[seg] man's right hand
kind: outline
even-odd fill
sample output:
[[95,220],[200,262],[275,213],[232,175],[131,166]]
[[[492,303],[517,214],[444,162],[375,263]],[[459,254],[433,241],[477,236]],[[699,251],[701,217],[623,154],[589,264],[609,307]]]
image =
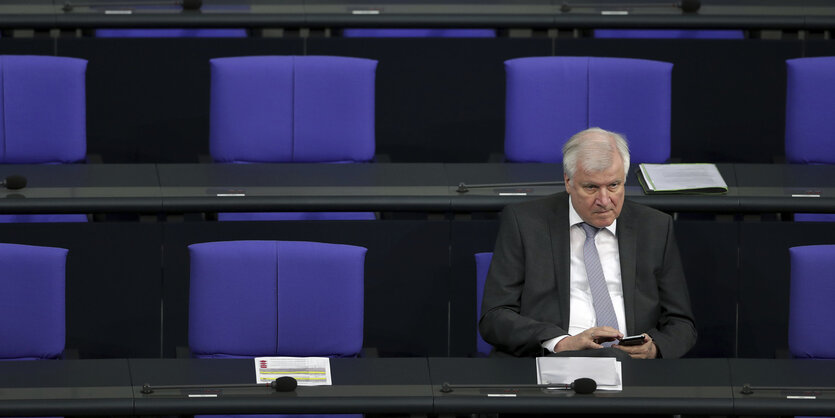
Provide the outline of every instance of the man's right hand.
[[606,326],[602,327],[596,327],[590,328],[577,335],[563,338],[555,347],[554,352],[579,350],[604,348],[601,344],[609,341],[613,341],[623,337],[622,333],[611,327]]

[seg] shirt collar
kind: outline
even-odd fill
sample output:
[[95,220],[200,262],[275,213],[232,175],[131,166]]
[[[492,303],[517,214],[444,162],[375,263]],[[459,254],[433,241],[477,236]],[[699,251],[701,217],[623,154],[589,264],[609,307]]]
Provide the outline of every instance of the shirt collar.
[[[569,225],[570,227],[584,222],[580,216],[576,211],[573,206],[571,195],[569,193]],[[613,236],[617,236],[616,233],[617,219],[615,219],[613,223],[605,228],[611,232]]]

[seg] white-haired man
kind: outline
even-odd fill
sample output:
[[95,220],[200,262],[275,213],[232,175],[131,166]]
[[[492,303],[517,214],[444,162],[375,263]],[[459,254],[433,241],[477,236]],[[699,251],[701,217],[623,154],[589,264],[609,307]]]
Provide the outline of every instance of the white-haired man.
[[[565,355],[610,355],[637,358],[681,358],[696,342],[696,332],[690,301],[670,216],[656,210],[624,200],[624,187],[629,165],[629,149],[622,135],[592,127],[575,135],[563,146],[563,163],[566,192],[505,207],[491,265],[485,286],[479,329],[484,339],[495,347],[495,353],[519,356]],[[637,345],[618,344],[624,335],[644,335]]]

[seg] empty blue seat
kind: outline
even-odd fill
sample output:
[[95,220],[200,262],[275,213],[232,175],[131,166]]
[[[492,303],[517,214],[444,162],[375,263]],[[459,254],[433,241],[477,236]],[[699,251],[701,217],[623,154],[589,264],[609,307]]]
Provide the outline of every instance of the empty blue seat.
[[[786,122],[785,139],[786,162],[797,164],[835,164],[835,119],[832,118],[831,109],[835,108],[835,57],[813,57],[787,60]],[[794,218],[797,221],[835,222],[835,214],[796,214]]]
[[671,88],[672,63],[638,59],[583,57],[529,57],[505,61],[507,81],[505,147],[505,156],[508,161],[558,163],[562,161],[561,147],[574,133],[593,127],[602,127],[622,134],[629,140],[633,161],[637,163],[664,163],[670,158]]

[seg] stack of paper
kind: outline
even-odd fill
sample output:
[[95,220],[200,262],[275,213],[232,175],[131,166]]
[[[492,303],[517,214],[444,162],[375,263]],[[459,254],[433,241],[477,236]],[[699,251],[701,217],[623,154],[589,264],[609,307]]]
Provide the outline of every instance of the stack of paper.
[[622,390],[622,378],[621,363],[612,358],[574,357],[540,357],[536,359],[538,384],[557,384],[564,385],[573,383],[577,378],[592,378],[597,384],[597,390]]
[[728,191],[727,185],[714,164],[640,164],[640,169],[638,173],[638,179],[646,194],[664,193],[722,194]]

